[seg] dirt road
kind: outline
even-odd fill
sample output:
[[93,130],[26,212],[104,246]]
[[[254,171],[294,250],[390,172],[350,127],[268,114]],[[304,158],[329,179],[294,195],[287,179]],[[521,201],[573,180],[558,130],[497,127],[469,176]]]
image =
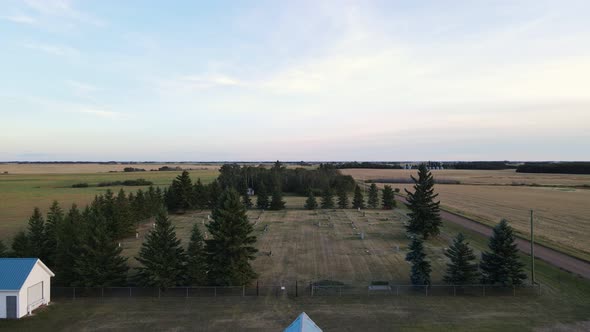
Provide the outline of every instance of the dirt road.
[[[555,266],[579,275],[584,277],[590,280],[590,263],[573,257],[550,248],[535,243],[535,257],[545,261]],[[492,236],[492,228],[486,225],[477,222],[463,216],[446,211],[441,210],[441,217],[443,220],[457,224],[465,228],[486,236]],[[516,242],[519,249],[526,254],[530,254],[530,241],[520,238],[516,238]],[[396,199],[402,203],[406,203],[405,197],[396,196]]]

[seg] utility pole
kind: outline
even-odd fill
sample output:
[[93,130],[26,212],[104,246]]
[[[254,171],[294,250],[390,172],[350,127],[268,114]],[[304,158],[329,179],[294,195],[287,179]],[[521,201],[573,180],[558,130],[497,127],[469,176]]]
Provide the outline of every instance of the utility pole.
[[530,241],[531,249],[530,247],[531,257],[531,281],[534,286],[535,282],[535,268],[534,241],[534,214],[532,208],[530,211],[530,228],[531,226],[530,233]]

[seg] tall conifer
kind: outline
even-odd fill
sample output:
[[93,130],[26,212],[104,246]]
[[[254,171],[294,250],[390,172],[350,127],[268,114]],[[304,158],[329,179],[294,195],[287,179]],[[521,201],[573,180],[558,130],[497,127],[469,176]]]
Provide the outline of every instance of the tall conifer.
[[446,273],[443,278],[444,282],[455,285],[466,284],[472,284],[477,282],[479,276],[477,263],[473,262],[476,258],[473,252],[463,234],[459,233],[453,241],[453,243],[444,254],[450,260],[447,266]]
[[513,285],[519,285],[527,278],[523,271],[524,264],[519,260],[517,247],[512,228],[504,218],[499,224],[494,227],[492,236],[489,240],[488,246],[490,251],[482,253],[482,258],[480,266],[482,271],[482,282],[490,284]]
[[363,196],[360,186],[356,185],[354,195],[352,206],[355,209],[365,209],[364,197]]
[[434,201],[438,194],[434,194],[434,179],[432,175],[428,170],[425,164],[420,164],[417,179],[412,176],[414,183],[414,192],[411,192],[406,189],[408,206],[411,212],[409,213],[410,221],[406,227],[408,232],[422,236],[425,240],[432,236],[437,236],[440,232],[439,228],[442,222],[440,216],[439,202]]
[[373,209],[378,208],[379,204],[378,193],[378,189],[375,183],[372,183],[369,189],[368,196],[368,207]]
[[207,273],[206,254],[204,246],[204,240],[197,224],[194,224],[187,250],[187,265],[188,283],[189,285],[200,286],[207,284]]

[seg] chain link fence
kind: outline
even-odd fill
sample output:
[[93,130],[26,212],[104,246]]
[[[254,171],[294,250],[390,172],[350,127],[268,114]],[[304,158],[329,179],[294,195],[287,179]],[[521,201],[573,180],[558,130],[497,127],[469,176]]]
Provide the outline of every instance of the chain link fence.
[[51,287],[51,297],[56,299],[145,297],[154,298],[188,298],[211,297],[280,297],[363,296],[498,296],[535,296],[541,294],[541,285],[496,286],[479,284],[473,285],[416,285],[381,283],[376,284],[366,283],[343,283],[333,282],[329,283],[308,281],[297,281],[278,285],[258,282],[252,285],[238,286],[214,286],[165,288],[149,287]]

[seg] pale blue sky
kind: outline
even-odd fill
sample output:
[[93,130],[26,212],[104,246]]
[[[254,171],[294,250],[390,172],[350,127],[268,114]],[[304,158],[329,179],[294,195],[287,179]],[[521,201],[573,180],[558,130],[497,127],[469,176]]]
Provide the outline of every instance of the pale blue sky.
[[475,160],[590,160],[590,1],[365,1],[134,1],[0,0],[0,160]]

